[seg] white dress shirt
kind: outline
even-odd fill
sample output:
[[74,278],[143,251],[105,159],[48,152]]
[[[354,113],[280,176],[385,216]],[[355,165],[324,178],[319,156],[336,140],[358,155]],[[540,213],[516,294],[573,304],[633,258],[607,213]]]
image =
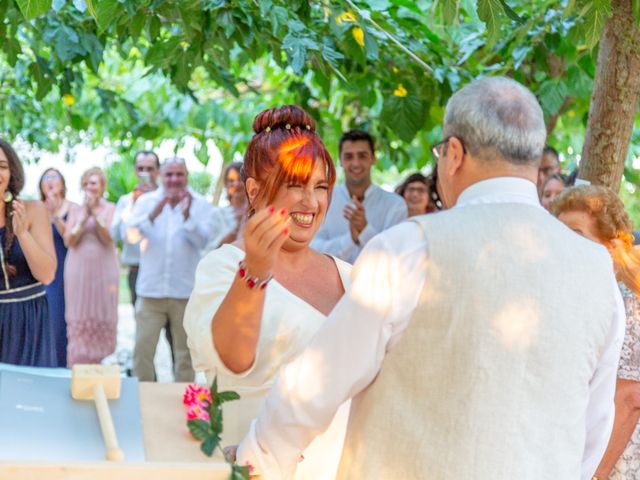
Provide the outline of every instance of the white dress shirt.
[[[412,318],[425,284],[426,270],[414,268],[425,263],[428,255],[428,242],[424,231],[415,223],[403,222],[371,240],[354,266],[351,287],[338,304],[305,351],[282,371],[263,408],[238,450],[238,464],[249,462],[267,479],[286,478],[295,467],[299,454],[311,439],[325,428],[340,404],[366,388],[378,373],[386,352],[394,346]],[[612,279],[611,292],[616,301],[606,347],[603,351],[590,385],[582,479],[590,479],[606,448],[613,423],[615,379],[625,325],[624,307],[616,282]],[[523,179],[504,177],[478,182],[462,192],[454,208],[475,204],[515,202],[540,206],[535,185]]]
[[152,223],[148,216],[164,196],[164,190],[160,188],[155,191],[144,194],[135,202],[131,219],[127,225],[128,229],[127,236],[140,238],[140,269],[136,285],[136,292],[139,297],[188,299],[193,288],[196,268],[200,258],[200,253],[211,237],[211,225],[212,207],[201,195],[190,191],[193,198],[191,203],[188,220],[184,219],[182,203],[179,203],[173,208],[167,203]]
[[321,252],[330,254],[350,263],[354,263],[366,243],[377,234],[409,217],[406,203],[402,197],[394,193],[388,192],[376,185],[372,184],[366,190],[362,204],[364,208],[367,224],[358,237],[359,244],[354,243],[350,231],[349,221],[344,217],[343,212],[346,205],[354,205],[345,183],[336,186],[333,192],[331,202],[324,221],[311,243],[311,247]]
[[[131,219],[134,204],[133,199],[133,191],[120,197],[117,203],[111,226],[111,234],[113,241],[122,241],[121,263],[127,265],[139,265],[140,257],[140,239],[137,233],[128,234],[126,225]],[[130,238],[132,236],[135,238]]]

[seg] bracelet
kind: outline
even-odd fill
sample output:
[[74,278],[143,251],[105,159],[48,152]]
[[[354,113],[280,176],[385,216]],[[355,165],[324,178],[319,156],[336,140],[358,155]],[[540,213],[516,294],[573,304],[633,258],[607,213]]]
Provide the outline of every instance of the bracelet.
[[252,276],[246,265],[245,261],[243,260],[239,262],[239,267],[238,272],[239,278],[244,280],[246,284],[249,289],[259,288],[260,290],[264,290],[273,277],[274,276],[270,273],[267,274],[266,278],[262,279],[256,276]]

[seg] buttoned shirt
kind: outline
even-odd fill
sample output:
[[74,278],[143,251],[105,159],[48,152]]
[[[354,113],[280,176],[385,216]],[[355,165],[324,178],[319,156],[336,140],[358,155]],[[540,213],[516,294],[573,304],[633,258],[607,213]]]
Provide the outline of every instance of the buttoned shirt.
[[136,234],[128,235],[126,224],[129,220],[130,222],[134,204],[133,197],[133,191],[120,197],[117,203],[111,226],[111,234],[113,241],[122,241],[121,259],[121,263],[127,265],[139,265],[140,257],[139,235]]
[[354,242],[351,235],[349,221],[344,217],[343,212],[346,205],[354,205],[345,184],[339,184],[334,189],[331,202],[324,221],[311,243],[311,247],[319,251],[333,255],[350,263],[354,263],[366,243],[377,234],[407,218],[408,212],[406,204],[403,198],[397,194],[388,192],[376,185],[372,184],[366,190],[362,204],[364,208],[367,224],[358,237],[358,245]]
[[[427,279],[425,270],[414,266],[427,264],[428,252],[427,234],[416,222],[403,222],[371,240],[354,266],[351,287],[337,305],[310,344],[295,361],[283,368],[274,387],[269,394],[260,415],[252,424],[249,432],[239,446],[238,464],[248,462],[266,479],[282,478],[294,468],[300,453],[312,438],[327,426],[341,403],[362,391],[377,376],[386,352],[394,347],[412,318]],[[589,386],[590,394],[587,412],[586,437],[582,468],[582,480],[590,479],[605,451],[613,425],[615,381],[625,326],[625,311],[616,281],[612,276],[611,294],[615,299],[615,309],[611,314],[611,321],[606,343]],[[502,177],[478,182],[462,192],[454,208],[470,205],[512,202],[524,203],[541,208],[534,183],[523,179]],[[317,365],[318,352],[322,352],[322,365]],[[304,419],[298,423],[291,419]]]
[[127,225],[127,234],[132,238],[140,238],[140,268],[136,285],[136,292],[139,297],[188,299],[194,286],[195,271],[200,258],[200,253],[211,237],[211,226],[212,206],[200,195],[194,192],[190,192],[193,198],[189,210],[189,217],[185,220],[181,202],[172,208],[169,204],[165,204],[161,212],[152,222],[148,217],[163,197],[165,191],[161,187],[155,191],[144,194],[135,202],[131,218]]

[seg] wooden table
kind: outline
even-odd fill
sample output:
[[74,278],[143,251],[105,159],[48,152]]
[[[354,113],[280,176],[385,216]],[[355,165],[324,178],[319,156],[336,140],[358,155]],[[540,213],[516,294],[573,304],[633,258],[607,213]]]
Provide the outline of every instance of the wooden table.
[[140,396],[144,444],[146,461],[141,463],[129,462],[78,462],[67,464],[44,462],[22,463],[0,462],[0,479],[5,480],[185,480],[191,478],[214,480],[227,480],[230,470],[219,453],[210,458],[205,456],[199,449],[199,442],[191,437],[186,425],[185,410],[181,400],[187,384],[181,383],[160,383],[140,382]]

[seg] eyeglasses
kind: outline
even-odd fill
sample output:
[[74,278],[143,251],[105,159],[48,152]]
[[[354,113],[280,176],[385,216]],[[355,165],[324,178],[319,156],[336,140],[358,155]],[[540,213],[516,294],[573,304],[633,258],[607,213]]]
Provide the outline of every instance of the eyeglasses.
[[52,174],[47,174],[42,177],[43,182],[44,181],[49,180],[56,180],[61,179],[61,176],[59,174],[55,173],[50,173]]
[[425,195],[428,193],[428,189],[425,187],[407,187],[405,191],[406,193],[410,194],[414,193],[418,194]]
[[437,161],[442,157],[440,152],[442,146],[448,143],[451,138],[456,138],[461,144],[463,149],[463,153],[466,154],[466,148],[463,141],[460,137],[455,136],[448,136],[441,141],[435,144],[431,148],[431,152],[435,160]]
[[135,169],[138,172],[151,172],[156,170],[156,167],[154,166],[136,166]]

